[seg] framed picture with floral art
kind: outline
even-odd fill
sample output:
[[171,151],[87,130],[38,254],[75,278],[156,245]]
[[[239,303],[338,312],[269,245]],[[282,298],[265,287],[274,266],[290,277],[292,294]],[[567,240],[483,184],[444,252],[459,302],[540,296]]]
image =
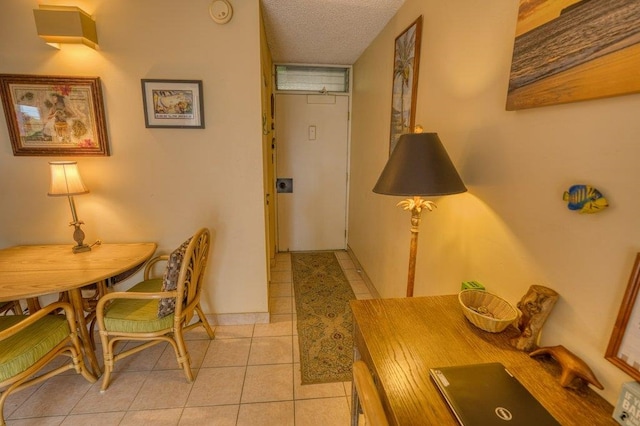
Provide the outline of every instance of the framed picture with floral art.
[[109,146],[107,137],[101,85],[99,77],[73,77],[0,74],[0,94],[14,155],[20,156],[109,156]]
[[423,19],[421,15],[395,39],[391,117],[389,155],[392,153],[401,134],[413,132],[415,121],[415,113],[417,93],[422,24]]

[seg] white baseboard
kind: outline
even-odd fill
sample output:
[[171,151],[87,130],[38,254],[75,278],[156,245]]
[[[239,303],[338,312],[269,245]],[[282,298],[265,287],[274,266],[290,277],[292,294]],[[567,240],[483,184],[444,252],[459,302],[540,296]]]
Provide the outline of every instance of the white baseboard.
[[347,248],[347,252],[352,261],[356,267],[358,273],[363,279],[372,297],[379,299],[380,295],[372,282],[368,276],[352,250],[348,245]]
[[259,312],[257,313],[241,313],[219,314],[206,314],[207,319],[211,325],[243,325],[247,324],[270,323],[270,315],[266,312]]

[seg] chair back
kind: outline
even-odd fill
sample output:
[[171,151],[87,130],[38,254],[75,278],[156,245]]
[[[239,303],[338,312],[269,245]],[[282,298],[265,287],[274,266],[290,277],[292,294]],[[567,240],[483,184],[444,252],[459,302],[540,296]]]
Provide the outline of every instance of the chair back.
[[353,365],[353,379],[358,399],[365,417],[367,426],[388,426],[388,422],[381,402],[380,397],[368,367],[362,360],[356,360]]
[[178,295],[183,294],[182,303],[179,303],[180,298],[178,298],[175,309],[175,321],[187,325],[193,317],[195,309],[200,300],[202,287],[207,263],[210,245],[210,232],[207,228],[202,228],[193,235],[187,248],[181,265],[178,277],[177,289]]

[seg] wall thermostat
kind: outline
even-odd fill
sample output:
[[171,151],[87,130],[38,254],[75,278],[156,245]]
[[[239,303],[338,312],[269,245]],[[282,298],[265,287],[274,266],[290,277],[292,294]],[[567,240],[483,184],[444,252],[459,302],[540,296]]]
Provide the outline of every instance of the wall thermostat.
[[233,13],[232,7],[228,0],[213,0],[209,7],[209,12],[211,17],[215,22],[220,24],[224,24],[230,21]]

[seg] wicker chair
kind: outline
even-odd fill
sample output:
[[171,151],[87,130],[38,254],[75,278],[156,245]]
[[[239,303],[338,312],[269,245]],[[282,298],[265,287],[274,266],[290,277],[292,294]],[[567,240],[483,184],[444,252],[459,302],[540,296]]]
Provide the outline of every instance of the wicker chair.
[[19,315],[23,313],[22,307],[21,306],[20,301],[16,300],[14,301],[9,301],[0,303],[0,315],[8,315],[10,311],[13,315]]
[[[76,324],[73,309],[68,303],[56,302],[45,307],[31,315],[14,315],[0,316],[0,388],[2,392],[0,399],[0,425],[5,426],[3,411],[7,397],[12,393],[43,381],[53,376],[73,368],[92,383],[97,380],[85,367],[79,341],[76,330]],[[63,365],[39,374],[40,370],[60,354],[70,358]],[[64,312],[65,315],[54,314],[54,312]]]
[[[101,388],[102,393],[108,388],[115,363],[121,359],[157,344],[167,342],[171,344],[175,352],[178,363],[183,370],[188,381],[192,382],[194,378],[191,369],[190,358],[182,333],[198,326],[204,326],[209,338],[213,338],[214,334],[202,310],[200,303],[201,290],[208,256],[210,241],[210,232],[203,227],[169,256],[165,255],[152,258],[145,267],[144,280],[125,292],[110,292],[103,296],[97,304],[96,315],[103,350],[105,371]],[[163,278],[152,278],[154,266],[158,261],[167,261],[167,265]],[[116,353],[115,348],[120,341],[140,341],[145,342],[130,349]],[[198,319],[193,321],[195,313]]]
[[367,426],[388,426],[388,422],[377,390],[374,383],[370,372],[366,364],[360,360],[356,360],[353,365],[353,376],[354,386],[358,395],[353,397],[358,399],[359,405],[364,413],[365,421]]

